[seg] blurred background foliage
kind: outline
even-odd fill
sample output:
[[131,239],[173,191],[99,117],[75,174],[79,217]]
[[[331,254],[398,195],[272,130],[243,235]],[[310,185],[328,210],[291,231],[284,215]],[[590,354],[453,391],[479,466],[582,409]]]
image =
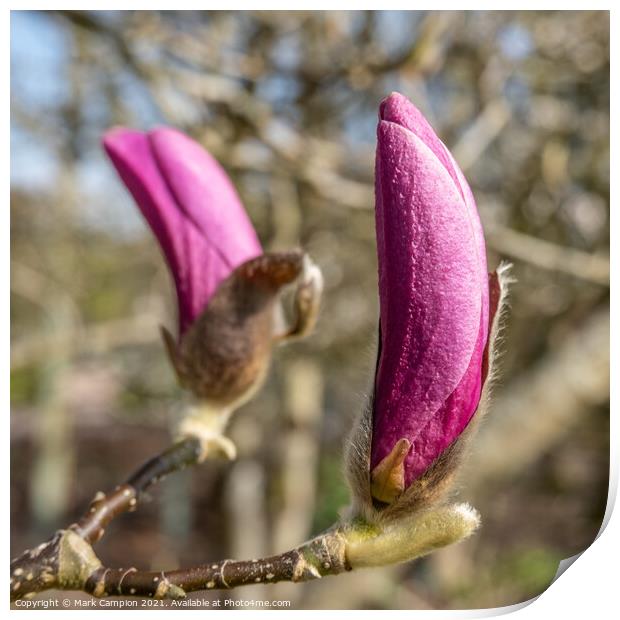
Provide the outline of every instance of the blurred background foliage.
[[143,508],[115,523],[99,550],[106,564],[169,568],[227,557],[254,557],[285,549],[333,522],[348,499],[341,472],[342,442],[371,382],[378,312],[373,199],[374,142],[378,102],[394,89],[406,94],[422,109],[464,170],[475,193],[487,234],[490,267],[503,258],[513,261],[515,277],[496,400],[463,477],[460,496],[481,510],[485,526],[472,540],[412,564],[345,575],[310,584],[249,587],[231,594],[243,598],[288,598],[299,608],[470,608],[517,604],[545,590],[561,559],[582,551],[598,532],[606,502],[608,469],[609,313],[609,15],[598,12],[127,12],[13,12],[11,45],[12,541],[14,554],[38,542],[81,512],[96,490],[114,486],[141,461],[165,446],[182,397],[167,363],[156,326],[175,322],[171,283],[159,251],[99,146],[103,130],[117,123],[143,129],[159,124],[174,125],[202,142],[229,171],[267,249],[303,245],[321,266],[326,278],[325,303],[316,333],[306,341],[278,350],[266,388],[236,416],[231,431],[240,453],[237,463],[213,463],[166,480]]

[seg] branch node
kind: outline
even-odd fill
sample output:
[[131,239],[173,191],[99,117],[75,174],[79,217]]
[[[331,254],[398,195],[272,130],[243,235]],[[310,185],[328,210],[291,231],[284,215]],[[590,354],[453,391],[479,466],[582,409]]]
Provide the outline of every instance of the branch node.
[[83,589],[89,577],[101,567],[101,562],[95,554],[90,544],[73,530],[69,529],[63,531],[58,547],[58,585],[64,589]]

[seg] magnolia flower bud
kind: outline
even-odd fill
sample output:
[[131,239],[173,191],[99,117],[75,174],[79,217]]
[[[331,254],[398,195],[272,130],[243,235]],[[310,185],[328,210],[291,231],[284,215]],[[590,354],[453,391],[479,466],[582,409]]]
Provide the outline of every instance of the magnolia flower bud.
[[[159,242],[175,283],[178,303],[178,338],[161,328],[169,356],[181,384],[199,400],[199,416],[219,419],[214,432],[220,433],[228,413],[248,399],[260,386],[266,374],[273,344],[285,338],[306,333],[314,326],[322,287],[321,273],[302,252],[263,253],[255,232],[232,184],[221,167],[200,145],[175,129],[159,128],[147,133],[119,128],[108,131],[103,140],[105,149]],[[280,289],[295,281],[298,285],[296,299],[297,325],[283,332],[276,323]]]
[[348,470],[358,509],[371,520],[380,512],[385,516],[432,504],[447,492],[462,451],[463,442],[482,401],[496,329],[497,309],[501,292],[501,279],[498,274],[487,275],[484,238],[473,195],[452,156],[417,109],[404,96],[394,93],[381,104],[376,161],[376,219],[379,272],[380,320],[379,348],[373,395],[353,437],[348,454]]

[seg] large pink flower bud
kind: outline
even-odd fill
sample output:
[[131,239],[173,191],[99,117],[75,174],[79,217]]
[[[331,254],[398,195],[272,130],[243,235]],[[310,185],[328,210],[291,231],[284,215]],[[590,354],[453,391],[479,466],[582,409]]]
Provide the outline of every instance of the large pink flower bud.
[[370,492],[365,492],[360,457],[353,457],[349,477],[361,503],[393,504],[399,497],[408,496],[412,503],[422,503],[430,496],[444,491],[460,457],[459,440],[478,409],[488,372],[489,334],[499,299],[500,287],[495,273],[489,281],[483,233],[473,195],[455,160],[416,107],[403,96],[395,92],[381,103],[377,136],[376,173],[376,227],[379,270],[380,338],[373,398],[362,425],[368,438],[364,449],[356,448],[358,455],[368,451],[366,468]]

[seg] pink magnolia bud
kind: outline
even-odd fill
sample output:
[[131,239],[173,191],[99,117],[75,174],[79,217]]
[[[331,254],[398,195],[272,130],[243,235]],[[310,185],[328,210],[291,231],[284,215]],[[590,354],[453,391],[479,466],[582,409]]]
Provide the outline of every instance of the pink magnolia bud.
[[105,134],[102,144],[159,242],[175,282],[178,300],[179,320],[179,335],[183,335],[205,307],[219,285],[240,264],[262,253],[261,245],[233,186],[223,169],[199,144],[180,132],[163,126],[147,133],[121,128],[112,129]]
[[[258,238],[230,181],[218,163],[197,143],[175,129],[161,128],[146,133],[119,128],[108,131],[103,140],[105,149],[160,244],[176,285],[179,321],[177,341],[166,329],[162,332],[168,352],[181,384],[212,408],[219,411],[234,409],[252,395],[265,377],[273,344],[277,341],[306,334],[314,325],[320,297],[320,272],[301,251],[263,254]],[[295,304],[298,314],[297,326],[278,334],[275,318],[280,288],[301,277]]]
[[[489,332],[496,327],[495,316],[502,288],[497,274],[488,275],[483,233],[473,195],[458,165],[417,108],[403,96],[395,92],[381,103],[377,133],[376,176],[376,224],[379,271],[380,339],[373,398],[353,439],[357,448],[350,450],[349,478],[359,505],[394,504],[393,512],[404,505],[427,504],[446,490],[460,458],[463,433],[478,409],[489,366]],[[367,453],[366,478],[361,474],[362,458]],[[494,295],[490,301],[489,281]]]
[[371,465],[373,469],[390,454],[401,437],[411,444],[404,459],[404,487],[422,474],[461,433],[475,412],[480,398],[482,359],[488,333],[489,296],[484,239],[474,200],[468,185],[449,152],[417,109],[402,95],[394,93],[383,102],[380,109],[376,170],[376,216],[381,324],[381,351],[376,378]]

